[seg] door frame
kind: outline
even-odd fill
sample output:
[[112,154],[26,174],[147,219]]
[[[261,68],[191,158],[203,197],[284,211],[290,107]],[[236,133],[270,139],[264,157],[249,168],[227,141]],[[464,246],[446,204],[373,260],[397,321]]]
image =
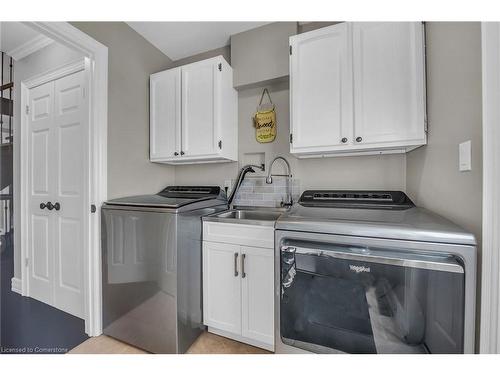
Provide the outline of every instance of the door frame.
[[482,132],[483,140],[483,196],[482,211],[482,264],[480,346],[479,353],[500,353],[500,249],[500,236],[498,230],[500,221],[500,109],[497,105],[500,101],[500,22],[481,22],[482,63],[482,104],[483,128]]
[[[89,126],[88,159],[88,176],[86,196],[89,212],[86,228],[88,229],[86,234],[87,244],[83,259],[84,275],[84,309],[85,331],[89,336],[96,336],[102,334],[102,309],[100,219],[99,210],[92,214],[90,210],[92,204],[99,208],[107,198],[107,112],[108,90],[108,48],[73,26],[66,22],[25,22],[26,25],[57,42],[80,52],[84,55],[84,66],[86,73],[88,92],[88,122]],[[27,215],[27,196],[26,185],[27,169],[26,150],[27,132],[21,130],[26,126],[27,115],[21,115],[21,127],[17,129],[18,135],[14,137],[14,147],[19,147],[21,159],[14,163],[14,172],[20,174],[22,187],[13,193],[19,195],[18,204],[14,210],[14,214],[19,213],[20,221],[16,227],[20,232],[21,243],[14,246],[20,246],[21,262],[21,294],[25,296],[28,291],[28,278],[25,260],[28,253],[28,247],[26,231]],[[81,69],[82,61],[66,65],[60,68],[36,76],[22,82],[21,87],[21,108],[25,106],[29,88],[57,78],[62,74],[66,75],[74,69]]]

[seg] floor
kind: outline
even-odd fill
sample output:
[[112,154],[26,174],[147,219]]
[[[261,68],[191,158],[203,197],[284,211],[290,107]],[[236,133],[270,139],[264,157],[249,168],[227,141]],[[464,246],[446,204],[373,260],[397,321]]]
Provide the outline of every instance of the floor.
[[[270,354],[271,352],[216,335],[211,333],[205,332],[196,340],[187,352],[189,354]],[[69,354],[146,354],[149,353],[107,336],[102,335],[97,337],[93,337],[84,342],[69,352]]]
[[0,316],[1,320],[0,331],[0,353],[65,353],[89,338],[84,331],[84,321],[80,319],[31,298],[23,297],[16,293],[11,291],[11,280],[14,271],[12,241],[13,231],[6,236],[1,238],[0,277],[1,294],[0,299]]
[[[11,291],[11,280],[13,276],[14,266],[13,262],[12,233],[6,238],[2,238],[2,245],[0,261],[1,292],[0,305],[0,353],[64,353],[68,352],[72,354],[145,354],[145,351],[104,335],[90,338],[84,333],[84,321],[31,298],[25,298],[16,293]],[[195,341],[188,351],[189,354],[267,354],[271,352],[210,333],[205,332]]]

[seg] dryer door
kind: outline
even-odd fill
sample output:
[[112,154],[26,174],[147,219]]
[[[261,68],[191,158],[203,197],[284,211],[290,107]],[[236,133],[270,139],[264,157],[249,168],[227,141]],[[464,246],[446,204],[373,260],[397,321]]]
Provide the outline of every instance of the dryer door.
[[449,254],[426,255],[402,249],[398,251],[355,246],[297,242],[297,246],[291,242],[280,248],[281,272],[280,311],[280,330],[283,343],[316,352],[338,351],[352,353],[462,353],[464,330],[464,269],[459,259]]

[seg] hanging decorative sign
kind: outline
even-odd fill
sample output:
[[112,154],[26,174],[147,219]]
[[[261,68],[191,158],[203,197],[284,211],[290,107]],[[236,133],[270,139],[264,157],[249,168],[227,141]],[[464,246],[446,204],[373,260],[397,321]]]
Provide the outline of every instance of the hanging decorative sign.
[[[253,118],[254,122],[254,126],[256,129],[256,140],[260,143],[266,143],[273,142],[276,137],[276,117],[275,106],[272,102],[270,95],[266,87],[263,91],[257,110]],[[263,105],[262,102],[265,94],[267,94],[269,101],[269,103]]]

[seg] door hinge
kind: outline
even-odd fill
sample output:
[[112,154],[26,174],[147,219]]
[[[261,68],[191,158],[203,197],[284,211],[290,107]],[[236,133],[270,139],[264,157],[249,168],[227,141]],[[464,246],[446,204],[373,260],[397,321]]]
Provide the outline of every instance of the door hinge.
[[290,133],[290,144],[294,143],[293,142],[293,135],[294,134]]
[[28,267],[29,263],[29,258],[25,258],[25,267]]
[[222,149],[222,140],[219,140],[218,145],[219,149]]
[[96,211],[96,205],[92,204],[91,205],[91,213],[95,213]]
[[222,71],[222,63],[219,63],[218,66],[218,70],[221,71]]
[[292,55],[292,47],[290,44],[289,49],[289,54]]
[[25,110],[26,115],[30,114],[29,113],[29,107],[27,104]]

